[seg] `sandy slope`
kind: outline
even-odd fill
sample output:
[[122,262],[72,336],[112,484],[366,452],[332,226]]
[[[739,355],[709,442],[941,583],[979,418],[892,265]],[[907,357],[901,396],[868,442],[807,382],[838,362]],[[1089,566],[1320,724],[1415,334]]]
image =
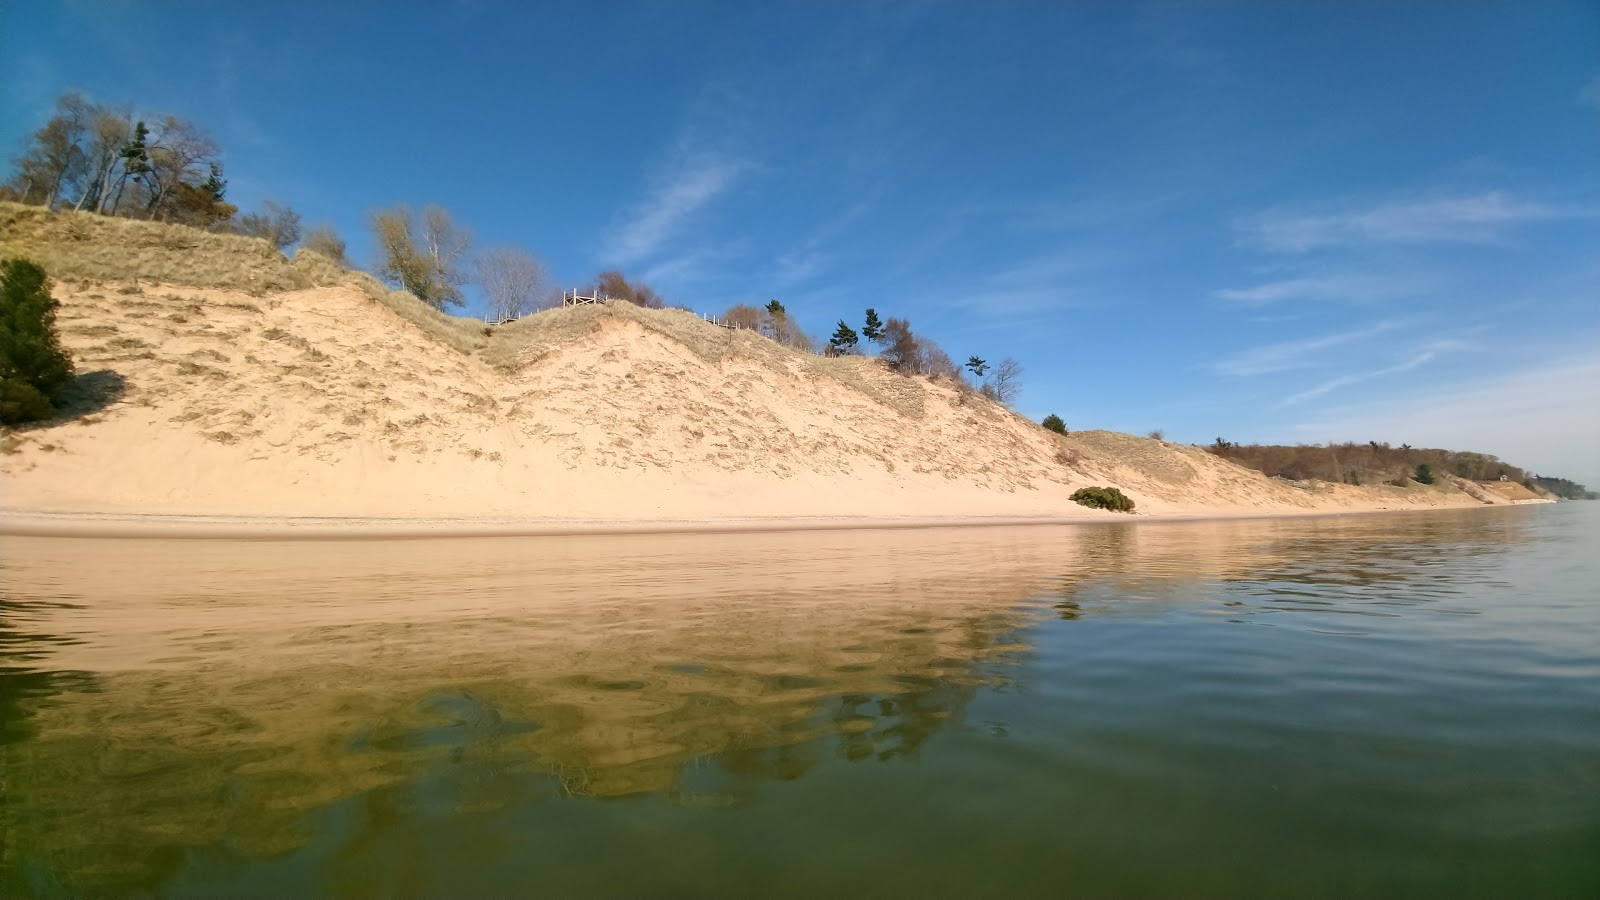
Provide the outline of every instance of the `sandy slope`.
[[529,342],[514,365],[499,368],[443,346],[354,287],[329,287],[263,295],[183,287],[81,282],[56,285],[63,339],[91,383],[122,382],[121,398],[101,409],[7,437],[3,505],[14,520],[21,512],[494,520],[504,523],[685,521],[810,518],[934,519],[984,517],[1105,517],[1066,499],[1080,485],[1122,486],[1145,515],[1259,514],[1483,504],[1454,490],[1294,486],[1274,481],[1195,449],[1101,431],[1057,437],[985,400],[924,379],[900,379],[868,359],[825,360],[791,353],[756,335],[717,328],[682,312],[590,309],[542,312],[527,329],[561,339]]

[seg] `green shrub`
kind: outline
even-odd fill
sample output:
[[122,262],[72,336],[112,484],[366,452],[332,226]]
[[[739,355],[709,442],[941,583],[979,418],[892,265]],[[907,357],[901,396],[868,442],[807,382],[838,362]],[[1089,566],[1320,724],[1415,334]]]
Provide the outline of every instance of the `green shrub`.
[[1041,422],[1042,427],[1055,433],[1064,435],[1068,433],[1067,427],[1062,419],[1057,414],[1049,414]]
[[72,381],[72,363],[60,344],[55,328],[55,315],[58,304],[50,295],[43,269],[27,259],[0,260],[0,423],[11,425],[48,418],[53,414],[52,399]]
[[1135,502],[1116,487],[1086,487],[1078,490],[1072,494],[1070,499],[1084,506],[1123,512],[1128,512],[1134,510]]
[[1435,483],[1435,478],[1428,463],[1418,464],[1415,475],[1415,480],[1420,483],[1426,485],[1430,485]]

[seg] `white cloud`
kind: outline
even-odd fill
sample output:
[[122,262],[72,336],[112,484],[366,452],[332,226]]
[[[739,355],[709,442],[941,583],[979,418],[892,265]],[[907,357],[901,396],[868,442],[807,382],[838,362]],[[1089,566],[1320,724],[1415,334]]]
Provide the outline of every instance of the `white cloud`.
[[1273,373],[1313,365],[1315,356],[1318,352],[1369,339],[1394,330],[1402,324],[1397,321],[1384,321],[1367,328],[1325,335],[1319,337],[1281,342],[1245,350],[1216,364],[1214,368],[1224,374],[1236,376],[1249,376]]
[[1232,288],[1217,290],[1213,295],[1226,301],[1248,305],[1264,305],[1292,299],[1362,302],[1418,295],[1426,292],[1430,287],[1424,280],[1413,276],[1336,275],[1299,277],[1268,282],[1246,288]]
[[1589,217],[1592,213],[1556,207],[1516,197],[1499,190],[1475,195],[1440,197],[1386,204],[1366,209],[1326,213],[1304,213],[1272,210],[1241,221],[1237,227],[1244,241],[1273,251],[1297,253],[1321,247],[1357,243],[1498,243],[1510,227],[1545,221]]
[[1328,411],[1320,418],[1299,424],[1280,438],[1288,441],[1366,439],[1490,452],[1512,463],[1545,474],[1571,478],[1593,487],[1600,486],[1600,401],[1595,389],[1600,383],[1600,352],[1590,351],[1512,373],[1487,377],[1473,383],[1405,393],[1387,393],[1385,399]]
[[696,155],[682,157],[642,202],[625,216],[606,242],[602,254],[605,260],[621,265],[636,263],[651,256],[675,237],[679,228],[690,216],[727,190],[748,167],[745,163],[718,156]]
[[1398,364],[1363,373],[1354,373],[1327,380],[1313,387],[1285,398],[1284,405],[1294,405],[1319,397],[1348,386],[1370,380],[1402,373],[1415,369],[1433,360],[1437,355],[1437,350],[1429,349],[1417,353],[1408,359]]

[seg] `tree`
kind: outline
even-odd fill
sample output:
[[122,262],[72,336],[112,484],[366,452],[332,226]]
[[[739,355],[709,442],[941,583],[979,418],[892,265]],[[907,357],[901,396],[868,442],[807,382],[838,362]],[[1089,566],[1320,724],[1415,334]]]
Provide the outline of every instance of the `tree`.
[[352,268],[346,254],[346,244],[330,226],[319,225],[313,227],[306,232],[300,243],[300,249],[317,253],[327,258],[343,268]]
[[873,343],[882,343],[884,339],[883,324],[874,308],[867,308],[865,316],[865,323],[860,335]]
[[786,308],[780,301],[773,299],[762,309],[760,332],[782,345],[812,353],[814,342],[787,314]]
[[447,210],[432,205],[425,207],[419,221],[408,206],[402,204],[392,209],[374,211],[369,218],[379,247],[378,276],[392,285],[404,288],[435,309],[441,309],[446,305],[463,305],[460,286],[466,283],[465,256],[471,241],[470,231],[455,224]]
[[597,281],[597,291],[602,296],[617,300],[623,300],[644,308],[662,309],[666,306],[665,300],[648,285],[642,282],[630,283],[619,271],[609,270],[599,274]]
[[921,374],[925,366],[921,347],[907,320],[891,317],[883,327],[880,341],[885,347],[880,356],[888,365],[890,369],[904,375]]
[[922,362],[922,372],[928,375],[945,379],[953,383],[966,384],[960,369],[940,345],[932,339],[925,336],[918,336],[918,342],[921,350]]
[[1048,414],[1041,422],[1042,427],[1050,431],[1063,435],[1067,434],[1068,430],[1063,420],[1057,414]]
[[110,214],[114,216],[118,213],[126,186],[130,178],[138,178],[149,169],[148,143],[149,131],[144,121],[138,121],[129,139],[119,150],[119,158],[122,163],[122,170],[112,202]]
[[0,260],[0,422],[9,425],[49,418],[53,413],[52,399],[72,380],[73,370],[70,358],[60,345],[54,322],[58,303],[50,294],[45,273],[38,265],[23,259]]
[[69,91],[59,98],[56,105],[57,113],[42,127],[33,134],[24,155],[17,160],[16,188],[23,201],[53,207],[56,201],[73,183],[81,178],[87,167],[87,159],[80,146],[86,131],[88,105],[76,91]]
[[1422,463],[1417,466],[1415,472],[1415,480],[1420,483],[1426,485],[1431,485],[1435,483],[1435,477],[1430,466],[1426,463]]
[[548,290],[549,280],[545,266],[530,253],[517,247],[495,247],[484,252],[477,260],[478,279],[489,300],[491,317],[498,322],[519,318],[532,311],[539,296]]
[[[191,121],[168,115],[160,122],[158,131],[144,146],[146,161],[136,179],[144,192],[144,212],[149,217],[164,220],[172,218],[180,197],[186,212],[193,212],[196,205],[204,213],[211,208],[195,190],[215,195],[213,199],[220,201],[220,190],[226,186],[220,179],[220,148],[212,138]],[[188,185],[193,191],[181,191],[180,185]],[[212,179],[204,180],[208,170]]]
[[990,382],[993,398],[1005,405],[1010,406],[1021,393],[1021,376],[1023,372],[1022,366],[1012,358],[1006,357],[996,367]]
[[829,342],[829,349],[835,355],[842,355],[850,353],[857,347],[859,339],[857,332],[849,326],[841,319],[835,332]]
[[762,324],[762,311],[755,307],[747,304],[737,304],[724,312],[722,319],[725,323],[735,328],[760,332]]
[[988,363],[984,360],[974,355],[969,357],[965,367],[972,372],[975,377],[981,378],[988,369]]
[[209,177],[204,183],[192,184],[182,181],[177,182],[167,200],[165,217],[171,221],[203,228],[208,228],[231,219],[238,207],[225,201],[227,182],[221,176],[220,164],[213,162],[209,164]]
[[239,219],[238,227],[241,233],[267,240],[281,252],[294,245],[301,238],[301,216],[289,207],[269,199],[263,202],[261,212],[246,214]]
[[75,208],[81,211],[103,213],[111,197],[113,174],[122,160],[122,150],[132,137],[132,123],[128,113],[119,113],[103,108],[95,108],[87,157],[86,182]]

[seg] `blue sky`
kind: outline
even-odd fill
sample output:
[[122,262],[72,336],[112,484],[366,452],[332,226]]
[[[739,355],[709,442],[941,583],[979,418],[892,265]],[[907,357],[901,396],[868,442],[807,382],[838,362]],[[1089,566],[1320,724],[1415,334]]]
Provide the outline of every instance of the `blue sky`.
[[1018,410],[1034,418],[1056,411],[1074,428],[1159,429],[1181,442],[1383,440],[1489,451],[1535,469],[1600,483],[1600,3],[1576,3],[586,3],[25,3],[0,1],[0,147],[13,154],[63,88],[197,120],[223,142],[231,199],[248,209],[270,196],[340,230],[360,263],[371,260],[365,211],[398,202],[443,204],[474,229],[480,246],[516,244],[536,252],[569,287],[613,266],[704,312],[777,297],[818,337],[870,305],[937,339],[954,358],[1015,356],[1027,369]]

